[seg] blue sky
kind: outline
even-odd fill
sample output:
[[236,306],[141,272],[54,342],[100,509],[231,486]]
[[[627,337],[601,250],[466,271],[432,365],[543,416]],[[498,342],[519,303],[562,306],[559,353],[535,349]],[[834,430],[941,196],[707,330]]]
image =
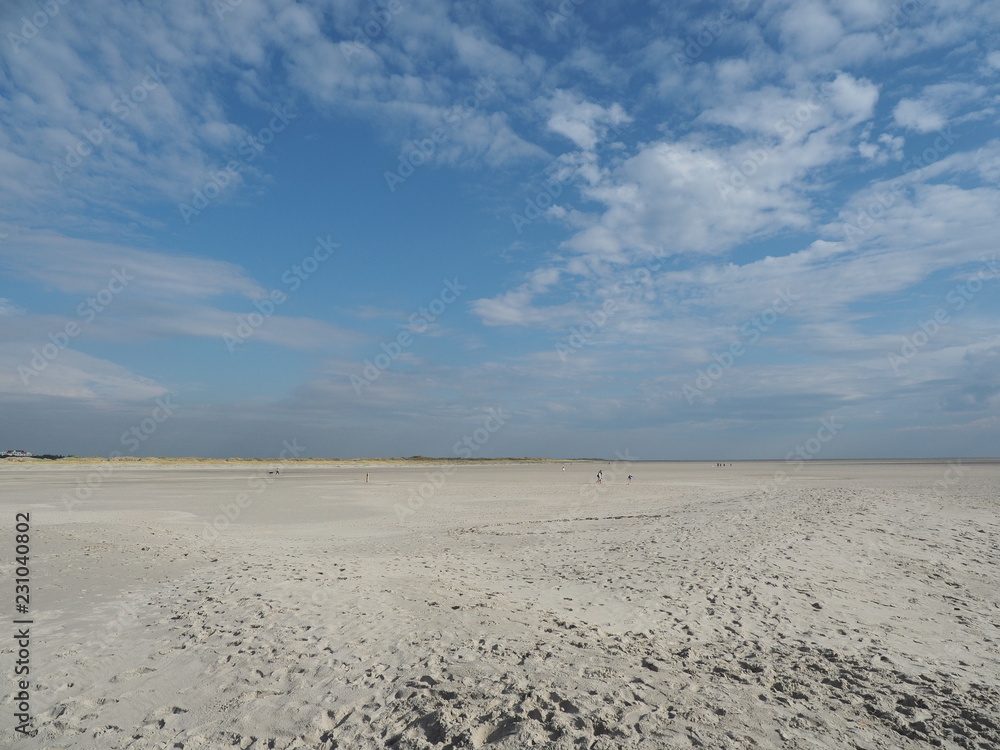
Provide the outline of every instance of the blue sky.
[[293,439],[311,456],[616,456],[650,459],[783,458],[798,450],[809,458],[979,456],[1000,455],[1000,139],[1000,7],[994,3],[846,0],[697,3],[594,2],[457,4],[435,0],[377,2],[225,0],[135,4],[20,1],[0,12],[0,447],[82,455],[275,456]]

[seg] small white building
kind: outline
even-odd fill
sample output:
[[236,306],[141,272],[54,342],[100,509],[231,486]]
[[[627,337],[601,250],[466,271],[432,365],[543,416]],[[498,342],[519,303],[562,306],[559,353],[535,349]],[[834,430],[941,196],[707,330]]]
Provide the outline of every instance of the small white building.
[[0,457],[31,457],[32,455],[30,452],[21,450],[7,450],[2,453],[0,453]]

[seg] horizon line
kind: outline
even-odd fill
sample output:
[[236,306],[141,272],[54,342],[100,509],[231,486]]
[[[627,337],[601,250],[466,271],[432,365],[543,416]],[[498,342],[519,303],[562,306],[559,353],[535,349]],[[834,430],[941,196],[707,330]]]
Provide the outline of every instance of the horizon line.
[[649,463],[776,463],[839,462],[904,462],[927,461],[941,462],[954,461],[999,461],[999,456],[867,457],[790,459],[786,458],[692,458],[676,459],[658,458],[648,459],[613,457],[584,457],[556,458],[539,456],[501,457],[441,457],[417,455],[406,457],[401,456],[344,458],[332,457],[284,458],[280,457],[206,456],[119,456],[112,457],[67,455],[51,458],[52,453],[27,456],[0,456],[0,459],[20,464],[26,459],[38,461],[85,461],[127,463],[147,461],[250,461],[295,463],[316,462],[376,462],[380,461],[454,463],[511,462],[543,462],[547,463],[570,462]]

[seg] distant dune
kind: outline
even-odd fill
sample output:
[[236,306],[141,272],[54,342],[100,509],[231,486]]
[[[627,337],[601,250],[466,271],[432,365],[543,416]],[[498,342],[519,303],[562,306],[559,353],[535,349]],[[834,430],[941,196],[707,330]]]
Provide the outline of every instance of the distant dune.
[[46,459],[15,457],[0,460],[0,467],[4,461],[12,463],[25,463],[37,465],[115,463],[169,465],[234,464],[243,463],[275,463],[301,465],[341,465],[374,464],[397,465],[455,463],[470,464],[523,463],[560,463],[600,461],[605,459],[559,459],[531,457],[483,458],[465,458],[455,457],[449,458],[420,456],[385,458],[359,458],[351,459],[329,458],[255,458],[239,457],[217,458],[193,457],[146,457],[124,456],[110,458],[100,457],[83,457],[74,456],[55,459]]

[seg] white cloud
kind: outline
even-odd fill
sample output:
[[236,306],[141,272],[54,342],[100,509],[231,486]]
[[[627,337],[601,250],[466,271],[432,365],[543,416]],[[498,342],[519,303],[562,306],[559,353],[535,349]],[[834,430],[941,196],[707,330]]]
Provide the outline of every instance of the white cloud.
[[[563,245],[586,259],[585,267],[609,263],[626,265],[639,256],[724,252],[747,241],[789,230],[804,230],[812,224],[809,175],[856,152],[849,144],[853,128],[872,117],[879,90],[868,80],[842,73],[816,87],[797,86],[792,92],[772,86],[742,94],[723,105],[715,105],[701,113],[699,121],[741,130],[746,139],[714,144],[705,135],[672,141],[662,140],[640,146],[634,155],[615,168],[600,168],[593,158],[573,165],[584,182],[580,194],[605,207],[587,221],[579,212],[572,214],[575,225],[583,227]],[[554,100],[560,118],[547,124],[573,139],[581,149],[591,149],[597,139],[592,123],[607,110],[560,93]],[[549,215],[571,215],[566,209]]]
[[903,98],[892,111],[896,124],[920,133],[927,133],[943,129],[949,121],[969,105],[980,107],[987,90],[984,86],[965,83],[933,84],[924,88],[919,98]]
[[796,52],[805,55],[821,53],[836,45],[844,34],[843,24],[818,0],[807,0],[790,6],[781,18],[781,31],[783,40],[787,46]]
[[[687,143],[658,143],[643,149],[626,162],[601,184],[582,190],[588,197],[605,204],[605,211],[591,225],[566,242],[566,246],[576,252],[607,262],[622,262],[633,253],[651,254],[716,253],[756,235],[804,223],[805,203],[773,182],[764,178],[731,190],[730,178],[744,154],[734,150],[720,151]],[[758,161],[765,162],[770,158],[765,156]]]
[[893,115],[896,123],[903,127],[922,133],[932,132],[943,128],[947,122],[947,118],[942,112],[938,111],[935,105],[926,101],[910,99],[902,99],[893,110]]
[[22,396],[48,396],[69,399],[120,401],[140,401],[154,398],[167,392],[167,388],[154,380],[143,377],[118,364],[80,352],[70,347],[59,350],[55,356],[49,356],[53,351],[48,340],[40,340],[32,347],[6,348],[0,356],[0,392]]
[[[616,168],[600,168],[593,159],[573,165],[584,184],[579,187],[581,194],[604,207],[588,218],[578,212],[571,214],[578,231],[562,245],[573,253],[564,266],[571,275],[606,277],[651,257],[724,253],[742,244],[791,230],[800,232],[813,226],[810,175],[857,152],[849,146],[853,128],[871,118],[879,95],[877,87],[868,80],[842,73],[814,87],[798,86],[790,91],[773,86],[740,94],[724,105],[712,105],[698,120],[741,130],[746,139],[714,144],[705,136],[645,144]],[[566,307],[531,307],[536,295],[522,288],[477,304],[473,310],[494,324],[512,323],[525,324],[547,317],[562,321]],[[575,111],[577,118],[565,116],[558,123],[581,149],[592,148],[596,138],[589,126],[597,110],[561,94],[556,100],[564,111]]]
[[10,317],[23,315],[25,311],[12,302],[10,299],[4,298],[0,298],[0,317]]
[[882,133],[876,139],[871,139],[873,124],[869,123],[861,134],[857,148],[860,155],[865,159],[882,166],[890,161],[902,161],[905,139],[901,136],[891,135],[887,133]]
[[[372,123],[377,131],[403,147],[408,139],[427,138],[458,107],[468,107],[483,76],[494,76],[495,94],[478,99],[435,157],[446,163],[481,163],[493,166],[545,153],[517,133],[505,101],[536,90],[545,64],[537,54],[516,54],[486,36],[476,24],[461,25],[451,20],[449,4],[428,1],[393,14],[388,22],[373,23],[375,6],[355,2],[330,8],[250,0],[233,7],[182,0],[162,9],[135,6],[123,14],[108,6],[62,6],[59,19],[8,60],[7,98],[0,99],[0,218],[36,225],[55,222],[67,227],[67,216],[75,216],[80,228],[108,230],[120,219],[150,225],[142,206],[187,201],[237,154],[241,145],[271,119],[271,108],[304,98],[332,117],[350,113]],[[218,200],[233,201],[244,184],[260,181],[262,160],[242,163]],[[87,39],[101,39],[115,54],[93,55]],[[256,112],[234,114],[233,90]],[[99,213],[113,217],[106,224],[94,216]]]
[[835,115],[840,118],[842,127],[850,127],[871,118],[879,96],[878,87],[866,79],[858,79],[846,73],[838,73],[835,79],[824,87],[824,95],[829,98]]
[[[755,362],[764,355],[772,364],[756,365],[742,361],[696,405],[701,414],[715,415],[720,408],[745,415],[757,409],[766,414],[780,402],[825,403],[832,409],[864,404],[883,404],[898,397],[902,383],[915,400],[959,369],[966,352],[980,345],[986,335],[1000,336],[995,324],[953,315],[946,332],[942,332],[906,373],[892,373],[887,357],[937,306],[948,306],[946,286],[932,298],[930,311],[915,309],[911,321],[879,323],[885,299],[902,297],[949,269],[965,269],[955,283],[976,272],[995,247],[995,216],[1000,215],[1000,190],[941,183],[942,179],[964,183],[993,152],[979,154],[951,154],[907,181],[901,192],[893,193],[888,180],[869,185],[844,201],[843,223],[831,224],[821,231],[836,240],[817,239],[798,251],[743,263],[696,261],[689,270],[673,270],[664,258],[652,276],[650,287],[617,307],[611,320],[579,350],[571,352],[575,384],[597,382],[612,361],[618,378],[630,378],[615,351],[628,350],[628,362],[657,367],[659,382],[648,386],[658,396],[650,408],[677,420],[677,403],[687,404],[680,387],[735,342],[749,342],[739,333],[746,324],[760,335],[753,345]],[[644,201],[656,195],[643,180],[633,180],[631,189],[614,191],[615,209],[607,211],[595,227],[604,229],[576,236],[592,242],[593,262],[586,266],[566,260],[567,272],[555,286],[524,284],[514,292],[477,303],[474,311],[494,325],[528,325],[555,331],[586,322],[587,307],[595,308],[615,279],[627,278],[640,262],[640,241],[629,242],[625,227],[647,226],[635,220]],[[659,144],[660,154],[642,167],[683,193],[691,190],[690,176],[699,172],[684,158],[666,167],[661,159],[679,158],[669,145]],[[553,351],[539,351],[525,378],[550,379],[567,370]],[[974,384],[949,399],[953,408],[976,401],[992,405],[997,394]],[[844,226],[873,205],[877,219],[865,224],[860,241],[843,241]],[[783,296],[794,300],[787,310],[761,328],[753,325]],[[546,296],[571,291],[577,299],[572,305],[546,303]],[[675,239],[682,240],[691,222],[674,224]],[[822,364],[800,365],[784,360],[816,357]],[[638,175],[638,155],[620,171]],[[886,408],[904,421],[906,406]],[[710,217],[704,200],[691,212]],[[873,325],[886,328],[884,333],[870,331]]]
[[844,131],[871,117],[879,95],[877,86],[870,81],[841,72],[831,80],[796,85],[792,88],[772,86],[746,90],[727,99],[726,103],[714,103],[700,114],[698,119],[703,122],[735,128],[748,136],[754,135],[770,139],[803,141],[816,130],[826,130],[832,134]]
[[560,321],[572,315],[572,306],[564,306],[560,309],[552,307],[541,310],[533,307],[531,303],[535,297],[546,292],[558,282],[561,276],[560,270],[552,267],[537,269],[529,275],[528,280],[516,288],[495,298],[475,300],[472,304],[472,311],[479,316],[484,325],[492,326],[507,325],[536,325],[548,327],[560,325]]
[[288,300],[287,296],[284,303],[273,305],[262,300],[259,305],[234,305],[235,309],[223,309],[185,299],[124,300],[115,302],[111,314],[97,318],[89,337],[119,342],[134,342],[168,338],[204,338],[217,340],[220,351],[231,352],[253,348],[260,344],[269,344],[292,350],[321,350],[362,341],[363,336],[322,320],[292,316],[284,305]]
[[832,0],[831,6],[852,28],[863,29],[869,29],[879,23],[892,8],[890,0]]
[[[267,289],[235,264],[203,258],[169,255],[132,247],[71,238],[51,231],[27,232],[13,230],[0,246],[0,262],[9,273],[68,295],[69,318],[22,311],[12,305],[0,305],[0,314],[18,314],[17,324],[3,330],[9,372],[3,386],[7,392],[85,399],[109,398],[113,394],[122,399],[144,399],[165,391],[152,380],[133,375],[128,368],[77,350],[95,341],[115,344],[141,342],[165,338],[215,338],[220,354],[268,343],[287,349],[316,350],[359,342],[361,337],[323,320],[288,316],[282,306],[293,294],[278,279]],[[206,304],[204,300],[236,295],[247,301],[232,311]],[[32,364],[31,358],[45,347],[58,354]],[[274,290],[287,294],[278,305],[269,300]],[[38,371],[25,376],[21,366]]]
[[547,126],[550,130],[568,138],[579,148],[586,151],[592,151],[605,136],[610,128],[619,126],[632,121],[619,103],[613,103],[606,107],[586,100],[568,91],[558,89],[543,107],[551,113],[547,121]]
[[248,277],[240,267],[227,262],[195,257],[173,256],[136,248],[69,237],[50,231],[22,232],[0,247],[0,261],[11,271],[71,294],[95,294],[105,287],[116,272],[132,278],[124,283],[126,289],[159,298],[202,298],[234,293],[253,299],[264,298],[267,293],[260,285]]

